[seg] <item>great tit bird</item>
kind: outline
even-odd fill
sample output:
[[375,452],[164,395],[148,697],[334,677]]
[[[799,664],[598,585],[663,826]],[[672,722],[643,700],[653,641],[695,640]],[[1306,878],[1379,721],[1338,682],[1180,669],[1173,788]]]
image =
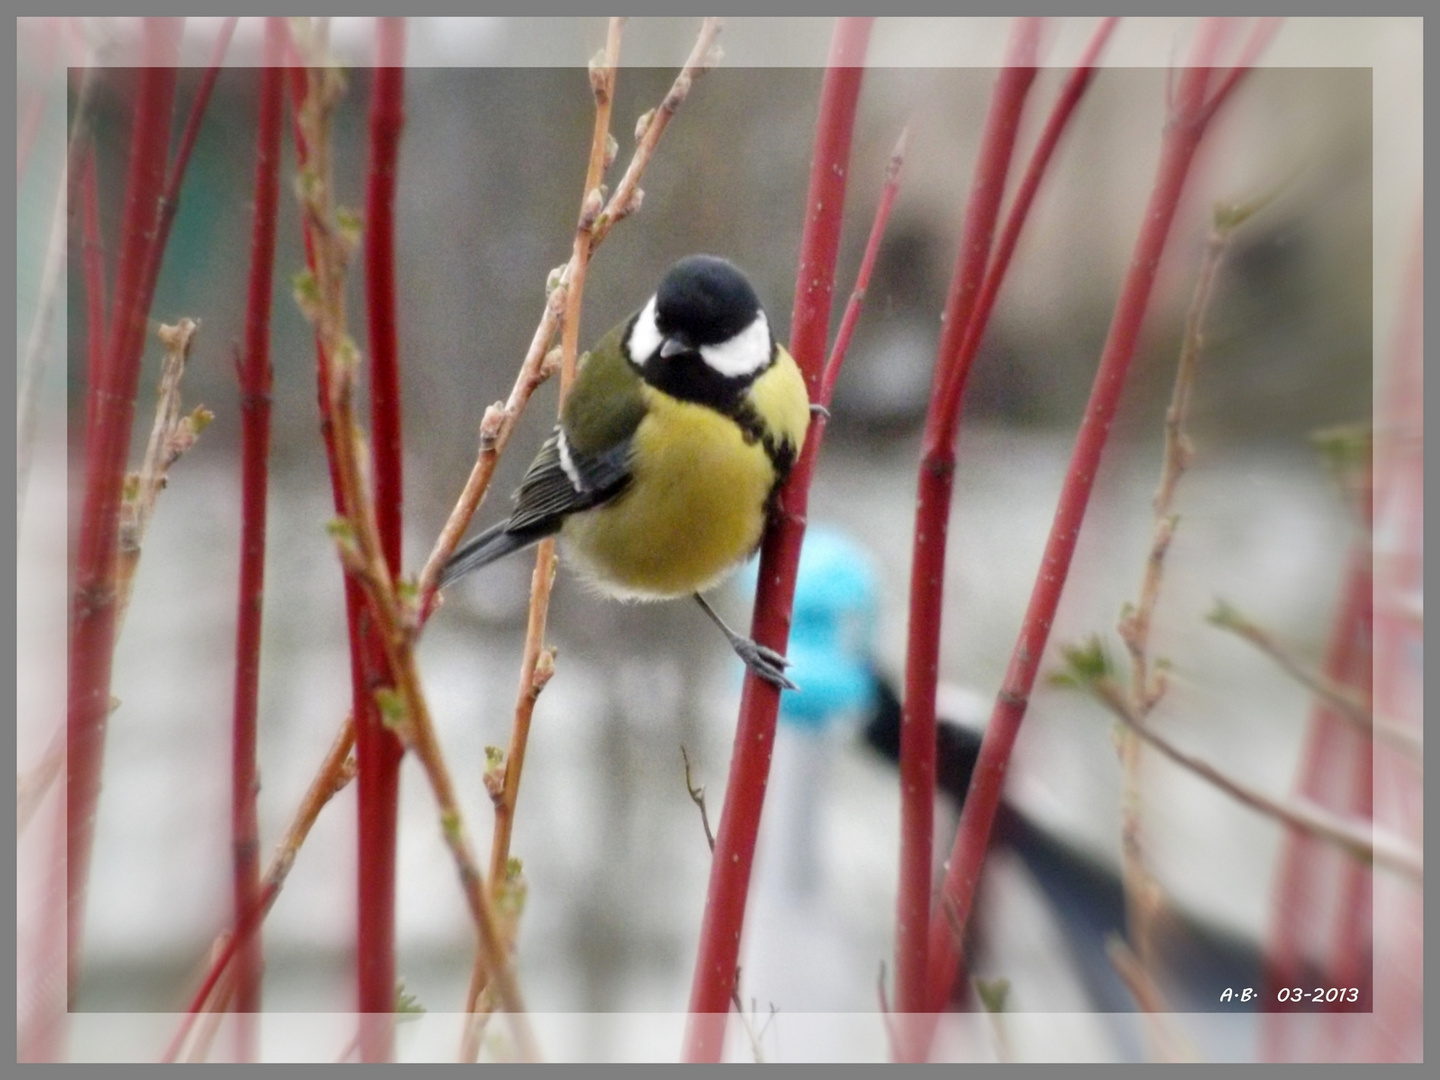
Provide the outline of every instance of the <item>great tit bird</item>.
[[751,670],[773,684],[790,689],[785,657],[730,630],[702,596],[757,550],[777,492],[803,445],[811,410],[803,377],[789,352],[777,342],[752,285],[734,265],[716,256],[692,255],[670,266],[653,295],[636,313],[606,334],[581,362],[559,422],[522,479],[511,516],[461,546],[442,571],[440,585],[557,533],[583,578],[602,592],[626,600],[659,600],[692,595]]

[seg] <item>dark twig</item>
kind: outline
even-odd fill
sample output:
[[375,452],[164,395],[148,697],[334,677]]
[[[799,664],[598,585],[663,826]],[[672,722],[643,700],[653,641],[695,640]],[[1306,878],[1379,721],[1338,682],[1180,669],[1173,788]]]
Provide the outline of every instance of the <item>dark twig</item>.
[[705,790],[703,785],[696,786],[692,781],[691,772],[691,766],[687,751],[683,744],[680,749],[684,765],[685,781],[687,791],[692,801],[700,811],[702,825],[711,853],[715,851],[715,839],[710,826],[705,799]]

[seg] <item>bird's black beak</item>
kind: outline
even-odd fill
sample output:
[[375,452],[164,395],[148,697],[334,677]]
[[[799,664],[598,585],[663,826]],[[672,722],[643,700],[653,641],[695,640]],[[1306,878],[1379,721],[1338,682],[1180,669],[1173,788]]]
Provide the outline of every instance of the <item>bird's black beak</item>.
[[664,339],[659,350],[659,354],[662,359],[667,359],[678,354],[694,351],[691,343],[685,335],[675,334]]

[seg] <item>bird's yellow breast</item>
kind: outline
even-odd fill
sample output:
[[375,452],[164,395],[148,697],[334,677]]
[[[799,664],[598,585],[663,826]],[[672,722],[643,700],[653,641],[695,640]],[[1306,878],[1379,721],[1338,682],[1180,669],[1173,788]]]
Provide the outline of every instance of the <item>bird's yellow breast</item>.
[[[761,441],[747,436],[733,419],[703,405],[682,401],[645,385],[647,412],[633,436],[632,481],[620,496],[598,508],[571,516],[562,528],[568,554],[575,558],[584,574],[605,591],[629,599],[666,599],[704,590],[716,584],[757,548],[765,526],[768,501],[778,475]],[[752,386],[752,399],[777,440],[790,443],[797,455],[809,422],[808,400],[802,378],[787,354],[776,364]]]

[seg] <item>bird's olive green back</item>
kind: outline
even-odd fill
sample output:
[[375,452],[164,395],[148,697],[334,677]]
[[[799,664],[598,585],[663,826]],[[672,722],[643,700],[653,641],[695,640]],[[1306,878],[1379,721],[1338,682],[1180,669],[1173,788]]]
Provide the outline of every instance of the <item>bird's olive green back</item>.
[[562,424],[572,450],[582,453],[598,453],[629,440],[645,415],[646,405],[641,388],[643,382],[632,364],[626,359],[622,345],[623,333],[631,320],[626,320],[604,336],[584,359],[579,368],[575,384],[567,398],[562,415]]

